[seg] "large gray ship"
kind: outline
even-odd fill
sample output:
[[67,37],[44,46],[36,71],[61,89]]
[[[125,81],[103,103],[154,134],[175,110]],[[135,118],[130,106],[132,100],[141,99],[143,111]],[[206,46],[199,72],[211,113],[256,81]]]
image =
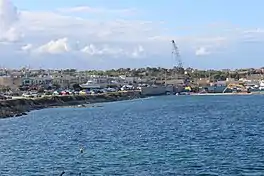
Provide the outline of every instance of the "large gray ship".
[[172,93],[173,91],[173,86],[157,85],[150,85],[152,86],[139,87],[140,91],[141,89],[141,94],[144,95],[149,95],[147,96],[156,95],[165,95],[167,93]]

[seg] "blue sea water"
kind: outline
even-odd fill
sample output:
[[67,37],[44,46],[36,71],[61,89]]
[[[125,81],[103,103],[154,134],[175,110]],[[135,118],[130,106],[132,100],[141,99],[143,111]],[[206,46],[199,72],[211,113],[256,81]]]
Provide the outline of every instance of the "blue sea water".
[[[29,176],[40,175],[47,176],[52,175],[57,176],[64,170],[64,176],[81,174],[86,175],[133,175],[137,176],[186,175],[264,175],[264,96],[168,96],[109,103],[103,103],[100,107],[88,108],[69,108],[47,109],[32,112],[28,115],[18,118],[0,119],[0,176]],[[79,152],[81,148],[85,149],[83,153]]]

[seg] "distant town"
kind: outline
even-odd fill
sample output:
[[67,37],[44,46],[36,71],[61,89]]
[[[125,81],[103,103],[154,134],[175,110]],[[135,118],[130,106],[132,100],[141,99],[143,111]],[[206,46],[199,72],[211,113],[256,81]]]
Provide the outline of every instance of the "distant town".
[[102,92],[132,89],[139,89],[139,87],[160,86],[166,86],[170,85],[172,87],[171,92],[181,92],[187,90],[190,92],[200,92],[223,93],[228,88],[234,91],[260,91],[264,88],[264,84],[262,81],[264,78],[264,68],[257,69],[253,68],[232,70],[227,69],[219,70],[200,70],[192,68],[188,68],[184,69],[175,67],[170,69],[162,68],[153,68],[147,67],[138,69],[124,68],[101,71],[95,70],[79,71],[75,69],[47,70],[41,69],[27,69],[29,68],[14,69],[0,68],[0,90],[2,98],[13,96],[37,96],[59,94],[57,95],[66,94],[79,93],[88,94]]

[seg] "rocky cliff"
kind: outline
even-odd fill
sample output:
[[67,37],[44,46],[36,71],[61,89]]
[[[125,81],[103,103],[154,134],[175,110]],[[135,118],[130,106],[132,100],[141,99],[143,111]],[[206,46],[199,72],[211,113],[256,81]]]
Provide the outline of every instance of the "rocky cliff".
[[0,118],[14,117],[17,116],[26,115],[26,112],[30,112],[28,111],[57,106],[68,106],[81,104],[88,103],[93,103],[106,102],[119,101],[132,99],[139,98],[143,98],[143,96],[138,92],[119,92],[117,93],[113,93],[96,95],[76,96],[56,96],[46,97],[35,99],[15,99],[3,101],[0,101]]

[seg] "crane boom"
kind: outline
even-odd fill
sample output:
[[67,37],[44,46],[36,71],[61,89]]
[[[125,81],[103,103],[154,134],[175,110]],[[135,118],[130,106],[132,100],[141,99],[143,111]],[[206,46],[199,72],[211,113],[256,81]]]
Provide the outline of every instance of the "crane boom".
[[174,58],[177,62],[177,67],[179,68],[183,68],[182,62],[180,57],[179,50],[174,40],[172,40],[172,45],[173,47],[172,54]]

